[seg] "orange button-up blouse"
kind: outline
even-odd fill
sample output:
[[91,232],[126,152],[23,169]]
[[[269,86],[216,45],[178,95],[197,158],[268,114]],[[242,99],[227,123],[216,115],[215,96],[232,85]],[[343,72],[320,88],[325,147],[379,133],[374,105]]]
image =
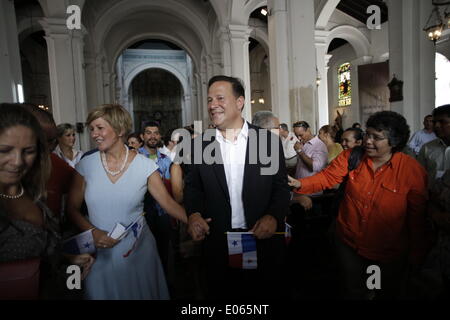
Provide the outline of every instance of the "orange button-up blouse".
[[339,238],[357,251],[359,255],[372,260],[387,262],[403,254],[407,254],[411,263],[418,263],[428,249],[427,236],[426,211],[427,193],[427,173],[416,160],[400,152],[394,153],[390,161],[374,171],[372,159],[364,155],[358,168],[348,173],[348,159],[352,150],[346,150],[339,155],[328,167],[318,174],[300,180],[303,186],[295,192],[306,194],[314,193],[341,183],[347,174],[349,175],[344,197],[341,201],[337,221],[336,231]]

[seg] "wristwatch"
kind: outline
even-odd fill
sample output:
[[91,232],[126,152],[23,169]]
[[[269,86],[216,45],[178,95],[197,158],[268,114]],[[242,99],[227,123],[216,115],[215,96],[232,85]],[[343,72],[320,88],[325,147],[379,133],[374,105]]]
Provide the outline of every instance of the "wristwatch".
[[302,149],[298,149],[300,150],[296,150],[297,154],[299,155],[304,152]]

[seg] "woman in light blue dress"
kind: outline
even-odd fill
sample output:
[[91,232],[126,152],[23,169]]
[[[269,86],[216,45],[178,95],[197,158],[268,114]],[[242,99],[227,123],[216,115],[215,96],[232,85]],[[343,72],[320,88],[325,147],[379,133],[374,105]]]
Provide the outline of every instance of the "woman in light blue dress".
[[[124,140],[131,128],[131,117],[125,109],[118,105],[104,105],[91,111],[87,120],[92,137],[97,144],[98,149],[87,153],[77,165],[74,179],[68,202],[68,211],[71,218],[83,231],[91,229],[97,250],[96,260],[85,282],[84,287],[87,299],[169,299],[167,285],[153,235],[142,218],[143,229],[130,231],[121,241],[107,236],[117,223],[127,226],[143,213],[143,199],[147,189],[152,195],[169,214],[183,222],[187,221],[185,210],[170,197],[157,171],[157,167],[155,163],[125,146]],[[89,214],[88,218],[84,217],[80,210],[84,199],[86,202]]]

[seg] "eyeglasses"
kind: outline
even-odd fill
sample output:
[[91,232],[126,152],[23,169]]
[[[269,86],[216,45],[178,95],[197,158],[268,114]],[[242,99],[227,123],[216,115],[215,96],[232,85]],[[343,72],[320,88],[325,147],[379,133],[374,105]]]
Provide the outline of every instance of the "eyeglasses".
[[367,140],[370,139],[377,142],[387,139],[388,139],[387,137],[371,134],[366,133],[363,138]]

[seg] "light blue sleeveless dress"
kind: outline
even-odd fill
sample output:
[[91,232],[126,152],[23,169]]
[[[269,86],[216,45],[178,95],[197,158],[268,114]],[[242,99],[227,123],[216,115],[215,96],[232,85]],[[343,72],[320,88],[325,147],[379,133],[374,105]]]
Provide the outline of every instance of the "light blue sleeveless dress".
[[[95,262],[84,283],[85,299],[127,299],[169,299],[169,295],[165,277],[156,246],[155,240],[144,219],[144,226],[137,241],[132,231],[114,247],[107,249],[98,248]],[[101,163],[100,152],[95,151],[87,154],[77,165],[76,169],[79,174],[83,176],[86,183],[85,198],[88,209],[90,222],[97,228],[108,232],[112,230],[117,222],[127,226],[143,212],[143,201],[147,186],[147,179],[159,167],[152,161],[139,154],[133,159],[128,168],[114,184],[110,181]]]

